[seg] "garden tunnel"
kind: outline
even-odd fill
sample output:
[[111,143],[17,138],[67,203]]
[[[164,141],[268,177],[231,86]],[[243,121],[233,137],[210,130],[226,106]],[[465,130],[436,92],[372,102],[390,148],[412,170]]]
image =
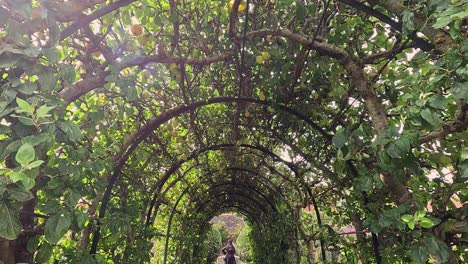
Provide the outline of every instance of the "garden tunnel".
[[[195,227],[202,226],[212,217],[213,212],[230,209],[236,211],[245,208],[241,213],[257,225],[259,224],[258,218],[267,225],[279,213],[275,203],[283,202],[287,212],[294,222],[294,213],[299,214],[293,211],[303,207],[313,202],[316,209],[316,218],[320,227],[320,214],[311,191],[311,183],[306,183],[294,163],[285,160],[264,146],[258,145],[245,144],[217,144],[193,151],[187,159],[175,161],[156,183],[150,189],[154,193],[148,208],[146,219],[146,226],[152,225],[161,204],[160,200],[173,188],[180,190],[176,184],[184,182],[184,178],[192,171],[202,167],[199,171],[203,171],[212,166],[205,163],[195,164],[179,174],[172,182],[168,182],[171,177],[187,163],[198,158],[208,152],[221,152],[229,157],[226,162],[236,164],[241,167],[222,167],[222,165],[215,165],[216,169],[208,172],[198,176],[200,181],[192,184],[184,183],[190,186],[185,188],[175,201],[170,214],[167,228],[163,262],[166,263],[170,231],[174,214],[183,196],[190,194],[189,203],[193,203],[195,214],[202,213],[207,209],[209,217],[203,218],[203,222],[190,225]],[[174,113],[181,115],[190,110],[214,103],[225,103],[240,102],[268,106],[267,101],[244,98],[217,98],[203,102],[200,102],[170,110],[148,122],[150,128],[142,127],[130,138],[135,139],[134,145],[138,145],[146,139],[140,134],[152,135],[151,129],[155,130],[163,124],[160,122],[176,117]],[[298,119],[310,126],[313,131],[318,131],[321,137],[330,140],[331,136],[313,122],[292,109],[285,107],[278,107],[278,111]],[[118,178],[121,171],[115,171],[108,185],[109,195],[114,183]],[[96,229],[91,254],[96,253],[100,230]],[[129,151],[123,155],[124,159],[119,159],[119,163],[123,164],[130,154],[137,149],[128,143]],[[261,174],[263,169],[274,178],[279,178],[281,182],[274,183],[272,179]],[[106,207],[102,205],[99,216],[104,219]],[[103,204],[106,205],[110,196],[103,196]],[[203,261],[190,259],[183,261],[194,262],[201,262]],[[284,166],[276,169],[275,163],[280,163]],[[322,249],[322,256],[326,261],[325,249]],[[196,229],[192,235],[198,234],[202,230]],[[273,143],[274,138],[270,137],[269,144]],[[242,160],[233,162],[232,157]],[[247,164],[243,164],[242,159],[247,159]],[[301,262],[299,253],[297,262]],[[284,193],[288,193],[289,197],[285,197]],[[276,201],[275,197],[282,200]],[[279,172],[282,168],[285,172]],[[325,242],[321,241],[323,247]]]
[[247,224],[240,253],[245,263],[451,263],[466,262],[466,225],[468,158],[466,144],[468,122],[467,89],[468,72],[467,7],[465,1],[281,0],[20,0],[0,0],[0,263],[213,263],[225,241],[210,219],[226,212],[241,216]]

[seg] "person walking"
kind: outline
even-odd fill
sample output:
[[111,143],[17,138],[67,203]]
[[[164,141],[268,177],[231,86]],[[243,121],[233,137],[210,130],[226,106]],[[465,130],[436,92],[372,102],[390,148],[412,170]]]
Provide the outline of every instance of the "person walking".
[[236,261],[235,256],[236,250],[231,239],[229,239],[225,247],[223,247],[221,251],[222,251],[225,256],[225,258],[224,259],[226,264],[236,264]]

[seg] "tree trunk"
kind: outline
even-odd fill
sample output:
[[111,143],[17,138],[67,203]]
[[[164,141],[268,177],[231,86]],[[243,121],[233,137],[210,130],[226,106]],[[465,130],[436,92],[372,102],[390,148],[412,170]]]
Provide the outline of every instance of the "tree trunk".
[[[19,219],[23,227],[23,229],[16,240],[10,240],[0,239],[0,260],[6,264],[25,263],[33,263],[33,254],[27,250],[27,244],[30,238],[31,238],[35,235],[34,228],[35,225],[34,220],[34,216],[35,198],[30,200],[23,203],[23,207],[20,211],[20,215]],[[36,191],[32,191],[34,196]]]
[[[366,246],[366,235],[364,232],[364,228],[361,220],[359,216],[360,215],[354,214],[351,217],[352,222],[355,228],[357,240],[359,243],[360,244],[364,247]],[[359,259],[361,264],[367,264],[368,262],[365,255],[364,254],[360,254]]]
[[11,245],[12,243],[12,241],[0,238],[0,260],[4,262],[4,264],[15,264],[14,249],[15,248]]
[[314,264],[315,262],[315,241],[312,239],[306,241],[308,246],[308,254],[307,263],[310,264]]
[[[388,123],[384,105],[382,104],[373,87],[366,78],[363,70],[363,66],[351,60],[344,65],[346,69],[351,75],[351,88],[357,90],[363,99],[366,108],[374,129],[377,133],[377,137],[380,138],[385,137],[385,130],[387,129]],[[417,205],[408,189],[406,187],[394,174],[382,173],[382,180],[389,194],[399,205],[404,204],[409,204],[411,208],[416,209]]]
[[[23,230],[15,242],[15,261],[22,263],[33,263],[33,254],[27,250],[27,245],[29,240],[36,235],[34,231],[35,224],[34,217],[34,213],[36,198],[34,198],[30,200],[23,203],[23,207],[20,212],[20,221],[23,227]],[[35,197],[36,197],[36,190],[33,189],[32,192]]]

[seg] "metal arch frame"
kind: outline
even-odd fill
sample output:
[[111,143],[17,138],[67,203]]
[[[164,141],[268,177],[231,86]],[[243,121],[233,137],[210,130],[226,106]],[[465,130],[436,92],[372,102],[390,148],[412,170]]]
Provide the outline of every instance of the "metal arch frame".
[[[270,210],[266,209],[269,205],[262,204],[261,200],[256,199],[259,197],[252,198],[254,197],[250,196],[252,193],[248,192],[244,192],[243,193],[241,189],[234,189],[236,190],[229,191],[225,191],[217,193],[211,196],[209,196],[209,199],[203,200],[202,199],[203,203],[195,208],[195,212],[197,213],[201,211],[203,206],[207,206],[210,202],[212,200],[226,196],[229,199],[227,199],[222,202],[230,202],[230,198],[233,197],[244,197],[248,200],[254,203],[254,204],[256,208],[261,210],[265,215],[268,215],[269,211]],[[277,211],[276,207],[273,211],[273,212],[277,212]]]
[[[229,208],[237,208],[237,210],[245,211],[245,217],[252,220],[256,222],[256,224],[260,226],[259,222],[253,217],[248,217],[254,213],[248,212],[245,208],[249,208],[250,208],[255,212],[257,208],[263,210],[263,215],[270,216],[265,209],[260,203],[247,194],[234,192],[225,192],[220,194],[221,196],[226,194],[229,195],[234,195],[254,201],[254,204],[259,204],[256,206],[254,206],[250,203],[241,199],[236,199],[235,202],[241,204],[245,207],[244,208],[236,205],[228,205],[224,207]],[[166,264],[167,262],[168,247],[171,229],[172,223],[173,218],[176,212],[176,209],[178,205],[187,192],[189,188],[187,186],[178,198],[171,211],[166,231],[165,246],[164,250],[163,263]],[[218,211],[224,208],[220,207],[216,209]],[[214,201],[215,200],[210,198],[208,202]],[[217,198],[215,196],[211,198]]]
[[[314,205],[314,209],[317,219],[318,225],[321,226],[321,218],[317,203],[316,202],[314,196],[311,195],[311,200]],[[320,239],[321,247],[322,258],[325,260],[326,260],[325,249],[325,247],[323,239]],[[288,163],[292,166],[291,167],[289,166],[294,172],[298,172],[297,171],[292,163]],[[268,152],[278,158],[280,161],[284,162],[284,160],[280,158],[275,154],[271,152]],[[253,148],[262,151],[269,151],[264,148],[263,149],[259,147],[257,147]],[[147,220],[150,219],[151,211],[150,213],[150,209],[147,215]],[[154,196],[154,198],[158,198],[155,196]],[[153,202],[150,206],[154,204]],[[161,185],[161,187],[160,190],[162,187]],[[157,193],[154,194],[156,195]]]
[[[98,217],[100,219],[105,217],[106,209],[111,195],[112,189],[119,176],[122,169],[129,157],[136,149],[141,142],[154,130],[164,123],[175,117],[194,109],[204,106],[219,103],[237,103],[242,102],[268,106],[273,104],[269,102],[251,98],[235,97],[216,97],[207,100],[195,102],[189,105],[181,105],[165,112],[160,115],[155,117],[129,137],[129,141],[124,144],[123,150],[116,161],[116,166],[110,178],[102,199]],[[280,110],[295,116],[310,125],[315,130],[319,132],[327,141],[331,142],[332,135],[328,134],[325,130],[304,115],[293,109],[286,107],[287,106],[276,105]],[[94,232],[90,252],[91,255],[95,255],[100,237],[100,226],[98,225]]]
[[[212,213],[209,214],[205,219],[205,220],[212,217],[218,213],[218,212],[223,210],[225,207],[228,208],[232,206],[219,206],[216,202],[216,200],[210,200],[215,202],[214,205],[215,207],[213,211],[212,209]],[[255,223],[255,225],[261,228],[264,228],[264,225],[259,225],[256,219],[254,219]],[[301,250],[296,242],[295,249],[296,247],[296,252],[298,252]],[[301,262],[299,261],[301,260],[297,257],[297,253],[296,255],[297,259],[297,263]],[[297,236],[297,232],[294,234],[295,238],[299,238]],[[267,217],[268,217],[268,215],[264,215]],[[298,227],[295,227],[296,231],[297,230],[296,228]],[[292,213],[291,210],[290,213]],[[251,219],[249,218],[248,218],[249,220]],[[206,222],[207,221],[203,222],[206,223]]]
[[[218,185],[211,189],[218,189],[222,190],[218,193],[213,193],[206,199],[198,200],[199,205],[194,208],[197,213],[207,204],[219,197],[227,195],[230,196],[237,196],[247,199],[245,200],[236,199],[235,202],[244,204],[248,207],[250,207],[255,211],[259,208],[265,215],[269,215],[268,205],[264,204],[261,198],[270,205],[272,212],[277,212],[277,208],[272,204],[270,200],[266,197],[259,191],[251,187],[247,188],[249,186],[243,185],[241,189],[236,188],[234,191],[226,191],[222,188],[216,188],[219,187],[223,187],[227,186],[240,187],[234,185],[230,183],[226,183]],[[176,212],[177,207],[182,198],[188,193],[189,187],[186,187],[182,192],[177,199],[175,203],[172,207],[171,213],[169,217],[168,225],[166,235],[166,244],[168,239],[170,235],[170,231],[173,217]],[[258,195],[251,196],[254,193],[258,193]],[[246,190],[251,190],[247,192],[242,192]]]
[[173,207],[170,215],[166,232],[166,237],[165,241],[164,256],[163,263],[166,264],[167,260],[167,256],[169,240],[172,222],[173,217],[176,211],[177,206],[181,200],[182,198],[186,193],[188,189],[188,188],[189,187],[185,188],[181,195],[180,195],[176,201],[175,205]]
[[[227,170],[237,170],[250,173],[259,176],[268,182],[259,181],[258,183],[262,183],[267,188],[271,191],[279,193],[282,197],[281,201],[287,202],[286,204],[290,205],[286,198],[279,187],[273,184],[273,182],[265,176],[261,175],[256,171],[250,170],[243,168],[227,168]],[[186,187],[173,206],[169,219],[168,225],[166,233],[166,243],[164,259],[166,259],[167,255],[167,245],[170,235],[170,229],[172,224],[172,220],[175,213],[178,205],[182,197],[188,193],[189,187]],[[234,185],[237,186],[245,187],[257,193],[262,196],[264,200],[268,201],[274,211],[276,211],[276,207],[273,206],[268,198],[264,196],[262,192],[245,184],[236,184],[233,182],[225,182],[214,186],[209,186],[211,191],[212,190],[217,187],[228,186]],[[203,202],[202,204],[196,207],[196,212],[200,212],[198,210],[208,203],[212,202],[217,196],[210,195],[211,199],[207,199],[208,201],[204,202],[204,200],[198,200],[195,202]],[[220,170],[211,171],[203,175],[215,173]],[[218,196],[224,195],[226,193],[221,192]],[[240,202],[240,200],[236,200],[236,202],[244,204],[244,202]],[[252,216],[252,220],[256,221],[256,219]],[[252,213],[246,211],[246,214],[250,214]],[[265,210],[265,215],[268,216],[268,215]],[[271,184],[272,186],[268,185],[267,183]],[[245,197],[250,197],[249,195]],[[245,216],[251,219],[246,215]],[[254,207],[251,209],[255,209]]]
[[[184,171],[185,172],[169,184],[170,185],[160,192],[162,194],[166,193],[176,184],[185,177],[188,172],[197,167],[196,165],[192,165],[191,167]],[[262,175],[257,171],[252,170],[250,169],[238,167],[229,167],[224,169],[229,170],[233,170],[247,172],[254,174],[257,176],[261,176],[262,178],[267,179],[271,182],[271,180],[266,177]],[[297,190],[298,194],[302,194],[300,190],[294,182],[288,177],[278,172],[275,172],[275,174],[279,175],[282,179],[288,182]],[[210,175],[215,173],[221,170],[222,169],[217,169],[219,170],[213,170],[209,172],[204,174],[205,175]],[[274,187],[278,188],[281,186],[276,186]],[[266,168],[270,169],[269,167]]]
[[[238,206],[233,205],[231,206],[222,206],[215,209],[210,212],[209,213],[201,225],[200,224],[199,233],[201,233],[203,229],[207,226],[209,222],[205,221],[206,219],[210,219],[219,214],[220,213],[231,211],[235,212],[242,215],[244,217],[249,221],[250,221],[261,229],[263,229],[264,225],[256,219],[250,216],[248,212],[243,208]],[[192,252],[197,252],[195,247],[198,247],[201,242],[200,238],[197,243],[198,244],[194,244],[194,248]],[[194,259],[196,255],[193,255]]]
[[[159,189],[157,189],[158,192],[154,194],[153,198],[151,202],[150,207],[147,214],[146,225],[150,224],[150,218],[153,213],[152,210],[156,206],[157,198],[158,200],[157,194],[166,193],[171,188],[181,180],[183,179],[188,171],[196,167],[197,166],[191,166],[188,170],[184,171],[183,175],[179,177],[170,183],[170,188],[168,186],[163,192],[162,189],[163,187],[166,182],[160,183]],[[296,189],[298,194],[304,197],[305,197],[301,190],[291,179],[291,178],[284,175],[280,173],[276,173],[286,181],[287,181]],[[257,172],[249,169],[243,168],[236,168],[237,170],[241,170],[245,172],[250,170],[250,173],[255,173],[256,175],[260,174]],[[266,179],[270,182],[272,181],[269,179],[263,176]],[[218,171],[212,171],[212,173],[216,173]],[[277,187],[279,186],[277,186],[272,183],[273,186]],[[203,175],[207,175],[210,173],[207,173]],[[169,179],[170,175],[168,175]]]
[[[180,168],[184,163],[192,160],[201,154],[207,151],[215,150],[219,150],[227,148],[241,147],[245,147],[255,149],[267,154],[275,159],[279,162],[284,163],[294,174],[298,180],[302,180],[297,169],[294,164],[286,161],[280,158],[279,156],[268,150],[262,146],[254,146],[246,144],[237,145],[231,144],[217,144],[219,145],[214,145],[203,148],[196,151],[185,160],[179,160],[176,164],[169,168],[157,184],[158,185],[151,190],[154,194],[149,206],[147,216],[152,214],[153,209],[157,199],[157,196],[161,191],[163,187],[166,182],[174,172]],[[308,193],[311,197],[312,193],[310,189],[303,181],[299,183],[301,183],[305,189],[306,193]],[[149,220],[147,217],[147,222]]]

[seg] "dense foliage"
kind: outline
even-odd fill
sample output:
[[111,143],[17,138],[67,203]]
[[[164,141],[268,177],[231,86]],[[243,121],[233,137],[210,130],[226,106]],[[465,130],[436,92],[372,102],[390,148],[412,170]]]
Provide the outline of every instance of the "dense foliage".
[[252,262],[252,243],[250,235],[251,233],[251,229],[249,225],[245,225],[240,231],[238,236],[236,240],[236,247],[237,255],[241,258],[242,262],[248,264]]
[[206,253],[205,259],[200,263],[214,263],[220,254],[220,250],[223,246],[224,241],[220,231],[224,229],[224,226],[220,225],[211,225],[206,237],[204,240],[204,248],[202,248],[202,252]]
[[218,244],[205,241],[217,241],[208,220],[224,212],[237,212],[250,224],[249,238],[254,263],[307,263],[333,261],[345,263],[459,263],[466,262],[467,226],[468,131],[468,48],[467,31],[468,4],[461,0],[364,0],[219,0],[0,0],[0,260],[7,263],[203,263]]

